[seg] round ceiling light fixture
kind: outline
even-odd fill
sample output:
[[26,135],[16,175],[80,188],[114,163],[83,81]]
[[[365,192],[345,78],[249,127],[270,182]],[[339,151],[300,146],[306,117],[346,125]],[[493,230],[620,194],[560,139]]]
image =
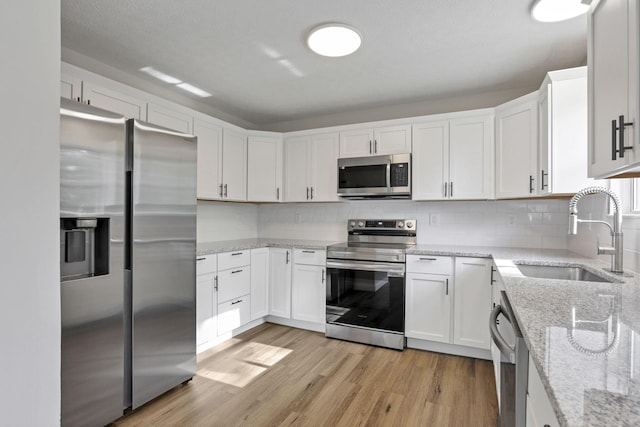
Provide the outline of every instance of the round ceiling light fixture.
[[537,0],[532,7],[531,13],[534,19],[540,22],[557,22],[567,20],[578,16],[588,11],[590,2],[589,0]]
[[359,49],[362,40],[360,34],[353,28],[344,24],[334,23],[319,26],[313,29],[309,34],[307,38],[307,44],[311,50],[320,55],[331,57],[341,57],[351,54]]

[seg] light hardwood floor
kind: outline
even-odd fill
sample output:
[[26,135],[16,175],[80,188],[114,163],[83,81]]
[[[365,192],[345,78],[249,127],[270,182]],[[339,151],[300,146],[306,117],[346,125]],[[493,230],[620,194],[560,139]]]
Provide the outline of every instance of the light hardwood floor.
[[491,362],[408,349],[402,352],[325,338],[323,334],[266,323],[259,326],[198,356],[198,371],[193,380],[185,386],[178,387],[116,422],[117,426],[367,426],[496,426],[497,404]]

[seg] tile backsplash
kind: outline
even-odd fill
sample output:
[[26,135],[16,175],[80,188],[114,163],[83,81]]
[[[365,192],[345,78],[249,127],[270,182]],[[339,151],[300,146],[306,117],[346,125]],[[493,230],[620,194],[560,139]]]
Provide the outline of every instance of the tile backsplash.
[[[596,224],[580,224],[577,236],[568,236],[568,199],[547,199],[539,200],[457,201],[435,202],[421,202],[390,200],[382,201],[355,201],[336,203],[304,203],[260,204],[198,201],[198,242],[262,237],[321,240],[338,242],[346,240],[346,221],[353,218],[416,218],[418,226],[418,244],[449,244],[479,246],[494,246],[563,249],[567,249],[589,257],[609,257],[595,253],[599,241],[607,246],[610,242],[609,230],[604,226]],[[624,268],[640,273],[640,216],[624,216],[623,222],[624,242]],[[583,198],[579,204],[579,218],[584,219],[600,219],[610,221],[606,211],[606,197],[597,195]]]
[[258,237],[277,238],[303,238],[338,241],[346,241],[346,221],[353,218],[417,218],[418,232],[417,239],[419,244],[438,244],[479,245],[565,249],[567,245],[568,203],[566,199],[547,200],[499,201],[467,201],[421,202],[390,200],[384,201],[355,201],[339,203],[305,203],[260,205],[258,209]]

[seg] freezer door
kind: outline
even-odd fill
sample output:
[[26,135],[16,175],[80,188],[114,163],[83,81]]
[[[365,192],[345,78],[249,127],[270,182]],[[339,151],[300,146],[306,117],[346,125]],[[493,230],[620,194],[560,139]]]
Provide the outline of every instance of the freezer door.
[[[61,309],[61,425],[66,426],[102,426],[122,416],[124,407],[124,329],[123,325],[125,168],[125,118],[117,115],[68,100],[61,99],[60,129]],[[103,229],[87,241],[83,237],[74,243],[69,233],[95,232],[99,223]],[[79,274],[73,269],[90,259],[101,265]],[[69,224],[81,231],[69,231]],[[83,248],[72,250],[71,245]]]
[[131,220],[130,224],[131,244],[130,252],[132,321],[131,367],[132,407],[136,408],[173,387],[193,377],[196,368],[195,283],[196,223],[196,138],[131,119],[128,124],[128,149],[131,187],[130,200]]

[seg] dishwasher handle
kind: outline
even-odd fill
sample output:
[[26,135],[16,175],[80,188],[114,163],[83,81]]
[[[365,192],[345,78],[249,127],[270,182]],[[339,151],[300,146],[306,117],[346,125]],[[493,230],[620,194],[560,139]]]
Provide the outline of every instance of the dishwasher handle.
[[501,305],[497,305],[492,311],[490,315],[489,328],[490,326],[490,334],[493,342],[497,346],[501,353],[509,359],[511,363],[515,364],[516,362],[515,347],[510,346],[498,331],[497,323],[497,319],[500,314],[504,314],[508,319],[508,315],[504,311]]

